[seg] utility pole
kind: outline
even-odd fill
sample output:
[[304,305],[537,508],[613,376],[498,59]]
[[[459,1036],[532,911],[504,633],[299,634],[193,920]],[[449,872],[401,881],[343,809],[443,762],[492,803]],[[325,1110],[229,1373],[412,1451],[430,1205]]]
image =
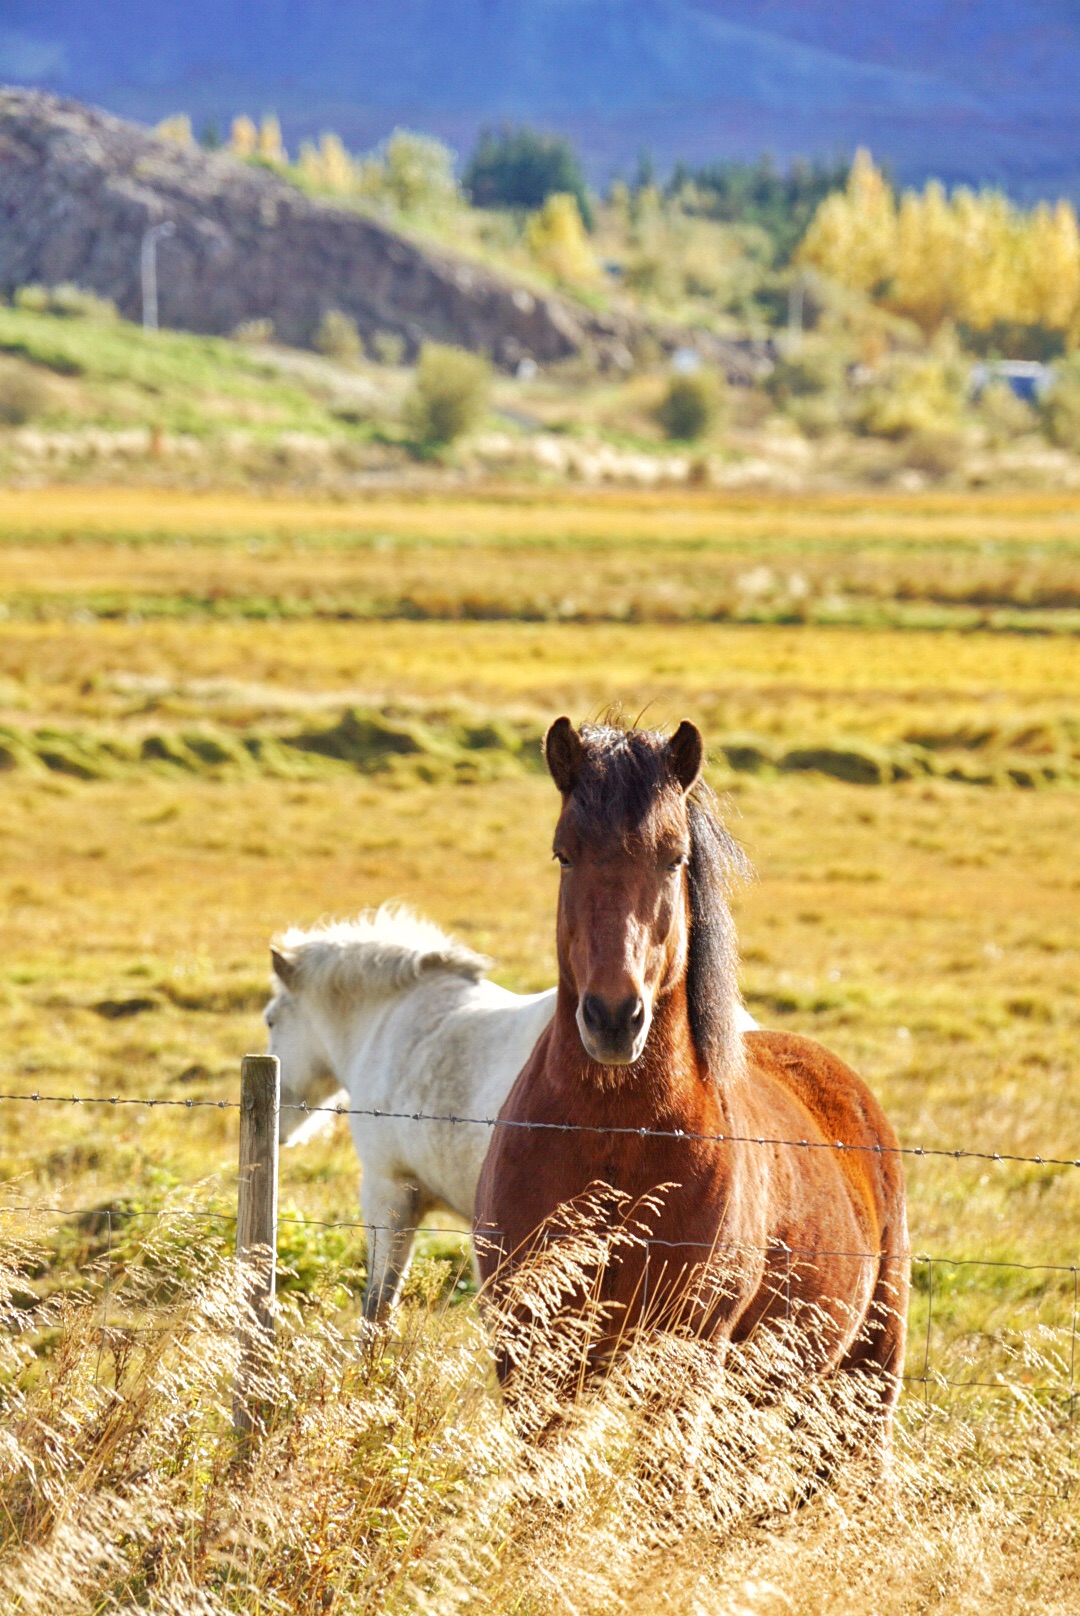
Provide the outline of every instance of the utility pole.
[[142,322],[144,330],[158,330],[158,299],[156,253],[157,242],[175,234],[175,225],[170,221],[164,221],[146,228],[142,237],[140,259],[142,300]]

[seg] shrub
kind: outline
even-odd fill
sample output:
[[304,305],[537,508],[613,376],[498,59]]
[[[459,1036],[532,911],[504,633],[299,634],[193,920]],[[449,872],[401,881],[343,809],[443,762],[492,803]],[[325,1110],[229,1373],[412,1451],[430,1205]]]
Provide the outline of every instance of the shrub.
[[71,283],[64,283],[50,287],[31,283],[19,288],[14,295],[15,306],[28,312],[45,313],[61,317],[113,321],[119,318],[117,306],[109,299]]
[[1073,450],[1080,449],[1080,362],[1073,359],[1056,366],[1052,388],[1042,396],[1039,406],[1039,416],[1043,431],[1054,444]]
[[681,291],[677,269],[668,256],[655,250],[635,253],[625,264],[623,272],[623,284],[630,290],[643,297],[666,301],[674,300]]
[[413,388],[406,404],[406,423],[416,441],[421,445],[435,447],[451,443],[472,427],[482,416],[487,406],[490,383],[490,367],[485,359],[458,348],[436,344],[425,344],[420,355]]
[[103,321],[113,321],[119,318],[118,311],[114,302],[87,289],[71,284],[62,284],[53,288],[50,301],[50,312],[58,316]]
[[765,383],[766,390],[776,406],[796,424],[807,437],[820,438],[848,424],[852,403],[847,381],[848,345],[830,337],[813,335],[804,337],[781,357]]
[[49,313],[50,289],[37,283],[31,283],[18,287],[13,296],[14,306],[27,312],[36,313]]
[[780,357],[765,382],[766,389],[776,405],[785,411],[794,400],[816,397],[841,391],[845,387],[846,354],[839,346],[826,339],[812,336],[802,338],[797,345]]
[[234,341],[254,344],[271,342],[275,334],[274,322],[271,318],[263,317],[246,320],[237,325],[232,334]]
[[1037,423],[1036,413],[1030,404],[1019,398],[1004,381],[993,381],[984,388],[978,402],[978,415],[992,443],[1001,443],[1033,430]]
[[877,384],[868,390],[858,412],[857,423],[860,430],[872,436],[899,439],[911,434],[933,438],[942,433],[950,435],[959,427],[962,395],[953,367],[936,356],[908,362],[901,361],[889,369]]
[[552,195],[567,194],[574,198],[583,222],[591,229],[592,215],[581,163],[571,143],[563,136],[542,134],[525,127],[514,129],[506,125],[500,131],[484,130],[465,170],[463,186],[474,205],[485,208],[506,207],[539,210]]
[[391,366],[400,365],[404,357],[405,345],[403,337],[398,332],[388,331],[377,331],[371,341],[371,350],[380,364]]
[[664,396],[656,411],[658,421],[669,439],[686,441],[700,438],[716,424],[726,403],[726,384],[715,372],[703,369],[689,374],[674,376],[670,381]]
[[413,213],[443,209],[459,200],[454,170],[454,153],[438,139],[399,128],[390,136],[381,149],[378,160],[381,164],[381,188],[402,212]]
[[331,309],[324,312],[315,336],[315,347],[324,356],[343,363],[355,361],[362,356],[363,348],[355,321],[341,310]]
[[849,401],[841,391],[832,390],[824,392],[793,398],[784,412],[807,438],[819,439],[842,430],[849,425],[850,410]]
[[964,463],[967,447],[963,434],[957,429],[943,426],[916,432],[904,444],[902,454],[905,465],[932,478],[943,478],[957,472]]
[[12,361],[2,361],[0,365],[0,424],[11,426],[21,425],[42,413],[48,403],[48,391],[45,381],[31,367]]

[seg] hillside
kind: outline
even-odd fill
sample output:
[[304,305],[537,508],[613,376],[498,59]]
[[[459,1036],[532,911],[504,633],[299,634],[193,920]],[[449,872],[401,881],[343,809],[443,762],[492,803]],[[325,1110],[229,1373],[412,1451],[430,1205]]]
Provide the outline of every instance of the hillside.
[[180,13],[156,0],[88,7],[74,0],[9,0],[0,34],[0,75],[85,98],[150,122],[178,109],[223,123],[238,109],[278,111],[290,140],[332,126],[353,146],[369,145],[399,123],[418,124],[465,148],[481,124],[507,118],[554,124],[582,142],[597,182],[650,146],[663,161],[773,151],[781,157],[869,143],[905,182],[937,172],[949,180],[1002,182],[1018,196],[1080,191],[1080,125],[1074,91],[1080,60],[1080,17],[1064,0],[1039,0],[1020,8],[997,0],[920,0],[903,8],[869,7],[854,0],[753,0],[472,0],[408,0],[390,9],[367,0],[282,0],[256,7],[247,0],[193,0]]
[[[40,92],[0,91],[0,293],[12,300],[0,309],[0,475],[82,480],[116,476],[174,483],[247,481],[344,490],[375,478],[432,479],[450,442],[449,476],[768,487],[979,485],[1074,488],[1080,475],[1080,231],[1070,209],[1002,212],[1000,199],[959,199],[934,214],[936,234],[920,280],[894,271],[895,205],[880,173],[862,159],[828,207],[835,230],[807,234],[802,333],[780,330],[793,270],[770,261],[765,234],[698,215],[649,187],[598,203],[594,236],[581,235],[582,279],[568,282],[543,258],[534,215],[471,208],[455,196],[443,213],[394,211],[389,197],[309,192],[302,171],[199,148]],[[418,414],[424,341],[431,339],[489,354],[503,373],[447,438],[431,437]],[[1021,398],[998,381],[974,383],[973,358],[990,353],[1005,333],[1014,355],[1045,358],[1036,393]],[[161,332],[141,330],[140,244],[148,225],[168,219],[176,229],[157,249]],[[982,221],[980,266],[994,265],[992,304],[982,277],[959,276],[952,246]],[[850,244],[869,218],[877,223],[866,240],[886,289],[867,297]],[[935,201],[906,200],[908,221]]]
[[527,356],[544,363],[565,359],[588,346],[601,358],[605,345],[625,342],[618,324],[591,317],[556,297],[528,291],[470,261],[416,242],[352,209],[309,198],[265,168],[165,142],[136,125],[73,103],[33,92],[1,91],[0,106],[0,293],[29,283],[73,282],[110,299],[130,318],[141,313],[140,244],[147,226],[167,218],[176,230],[157,247],[161,325],[224,335],[248,321],[270,318],[281,341],[309,345],[324,314],[332,308],[348,314],[368,341],[383,332],[398,337],[411,355],[426,338],[484,351],[507,368]]

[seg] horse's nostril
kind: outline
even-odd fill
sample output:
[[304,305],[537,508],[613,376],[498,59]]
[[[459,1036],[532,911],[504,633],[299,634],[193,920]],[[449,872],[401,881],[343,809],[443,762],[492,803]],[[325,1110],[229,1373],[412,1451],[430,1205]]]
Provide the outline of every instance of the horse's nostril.
[[634,1005],[630,1017],[630,1026],[635,1032],[640,1030],[644,1020],[645,1012],[645,1008],[643,1000],[639,997]]
[[603,1002],[598,996],[591,994],[584,994],[581,1005],[582,1017],[589,1031],[595,1034],[601,1032],[606,1024],[606,1017]]

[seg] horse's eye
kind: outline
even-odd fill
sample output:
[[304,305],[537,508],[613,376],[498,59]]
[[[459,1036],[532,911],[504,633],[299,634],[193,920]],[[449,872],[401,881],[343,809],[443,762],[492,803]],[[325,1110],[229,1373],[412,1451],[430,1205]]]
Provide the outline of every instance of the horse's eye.
[[568,870],[571,866],[571,860],[564,854],[555,849],[553,856],[558,863],[561,869]]
[[688,855],[681,853],[668,863],[667,868],[669,872],[674,873],[686,867],[688,863]]

